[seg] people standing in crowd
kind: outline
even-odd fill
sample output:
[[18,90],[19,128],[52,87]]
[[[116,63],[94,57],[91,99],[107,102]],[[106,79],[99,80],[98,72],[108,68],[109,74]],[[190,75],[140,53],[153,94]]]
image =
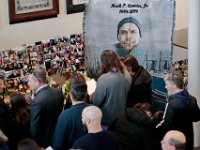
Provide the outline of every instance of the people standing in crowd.
[[136,46],[137,47],[141,40],[142,36],[141,32],[140,25],[139,21],[132,17],[126,17],[128,18],[124,18],[118,23],[117,30],[117,38],[119,42],[120,43],[115,44],[115,46],[116,52],[119,57],[123,57],[128,55],[132,52],[130,51],[135,51]]
[[137,103],[142,103],[146,102],[151,104],[151,97],[152,93],[151,82],[152,82],[151,75],[142,67],[144,66],[140,66],[137,60],[134,56],[130,55],[127,56],[121,59],[121,60],[127,68],[132,78],[132,82],[131,87],[128,94],[127,102],[126,106],[128,107],[132,107]]
[[9,137],[9,141],[10,147],[12,150],[17,149],[17,145],[21,140],[25,138],[29,138],[30,136],[30,112],[29,107],[26,101],[24,95],[19,92],[17,92],[12,94],[11,93],[9,102],[10,106],[10,114],[12,122],[13,131],[12,132],[12,136]]
[[46,73],[44,69],[42,68],[38,68],[34,70],[34,71],[28,78],[28,84],[32,90],[34,92],[35,96],[30,105],[30,112],[31,116],[30,125],[30,129],[32,137],[39,145],[39,146],[45,148],[52,144],[51,143],[56,123],[57,119],[59,115],[63,109],[63,105],[64,99],[61,90],[54,88],[49,87],[47,84],[46,77]]
[[200,112],[199,108],[197,104],[196,98],[190,95],[187,90],[183,89],[183,80],[182,75],[176,72],[170,74],[170,73],[166,75],[165,80],[166,87],[168,95],[168,102],[166,106],[163,119],[157,127],[158,133],[160,134],[160,138],[163,137],[166,132],[170,130],[178,130],[182,132],[186,137],[186,145],[185,149],[188,150],[192,150],[193,148],[193,141],[194,137],[193,132],[193,125],[192,123],[200,120]]
[[181,132],[177,130],[171,130],[167,132],[163,138],[162,142],[161,140],[162,150],[185,150],[186,139],[185,135]]
[[122,64],[117,55],[114,51],[110,50],[104,50],[101,54],[101,63],[100,67],[101,71],[101,75],[98,79],[97,82],[97,86],[95,91],[92,96],[92,103],[97,106],[101,109],[103,114],[102,121],[102,125],[106,128],[116,119],[119,114],[125,110],[126,106],[126,101],[128,94],[129,88],[130,90],[131,80],[130,75],[125,71],[125,67]]
[[114,134],[118,137],[119,141],[119,150],[160,150],[161,148],[159,139],[156,136],[155,128],[153,120],[151,118],[153,111],[152,113],[152,108],[150,104],[146,103],[138,103],[132,108],[128,108],[121,114],[119,116],[115,121],[110,127],[109,129],[114,132]]
[[63,150],[71,148],[73,144],[77,139],[81,137],[87,133],[87,131],[84,127],[81,120],[81,116],[82,110],[86,107],[91,105],[87,103],[86,104],[87,94],[87,85],[85,79],[82,75],[78,73],[74,73],[69,80],[70,90],[69,92],[72,103],[72,106],[69,108],[64,110],[60,115],[57,121],[57,122],[53,138],[52,147],[56,150]]
[[80,138],[74,143],[72,148],[76,149],[93,150],[118,150],[118,142],[117,138],[111,131],[107,131],[102,129],[101,124],[102,113],[100,109],[98,107],[94,106],[89,106],[85,108],[84,109],[82,113],[82,123],[87,126],[88,134]]

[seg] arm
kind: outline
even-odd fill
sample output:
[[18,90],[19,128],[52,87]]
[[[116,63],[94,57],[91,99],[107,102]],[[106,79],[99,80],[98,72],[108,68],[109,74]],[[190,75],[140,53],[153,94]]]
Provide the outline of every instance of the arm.
[[66,147],[68,139],[65,138],[67,138],[66,131],[67,117],[62,114],[64,113],[61,113],[57,121],[53,137],[52,146],[55,150],[62,150],[66,149],[67,145]]
[[106,94],[106,87],[104,85],[102,80],[100,80],[102,79],[98,80],[96,89],[92,96],[92,103],[97,106],[101,106],[103,104]]
[[42,116],[41,116],[42,114],[41,113],[42,109],[41,111],[42,107],[41,109],[42,105],[41,102],[35,99],[31,102],[30,109],[31,118],[30,123],[30,132],[32,137],[38,142],[38,141],[40,138],[40,129],[41,131],[40,127]]

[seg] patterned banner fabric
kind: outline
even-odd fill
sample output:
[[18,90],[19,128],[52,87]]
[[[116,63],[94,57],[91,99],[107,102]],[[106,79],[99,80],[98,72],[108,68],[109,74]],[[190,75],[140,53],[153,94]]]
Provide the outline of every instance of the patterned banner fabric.
[[99,57],[102,51],[106,49],[111,49],[115,51],[121,57],[125,56],[130,54],[136,57],[139,63],[149,70],[160,71],[164,69],[168,70],[171,61],[172,51],[172,46],[174,26],[175,14],[175,0],[108,0],[92,0],[87,4],[84,19],[84,35],[86,47],[85,46],[86,56],[86,68],[88,75],[95,76],[99,69]]

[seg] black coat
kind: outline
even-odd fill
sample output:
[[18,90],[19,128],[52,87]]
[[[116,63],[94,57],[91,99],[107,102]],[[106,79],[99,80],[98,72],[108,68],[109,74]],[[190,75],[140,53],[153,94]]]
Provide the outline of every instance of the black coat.
[[152,95],[151,80],[152,82],[151,75],[141,66],[140,66],[137,71],[132,77],[132,82],[131,87],[128,94],[127,103],[127,107],[132,107],[137,103],[141,103],[146,102],[151,103],[151,93]]
[[152,120],[147,116],[145,112],[141,111],[135,110],[132,108],[128,108],[130,109],[126,109],[126,111],[120,115],[116,121],[111,125],[110,130],[111,130],[115,133],[119,140],[119,150],[159,150],[161,149],[160,144],[155,135],[155,129]]
[[57,119],[63,108],[63,97],[62,93],[59,89],[51,88],[48,86],[41,88],[40,90],[32,101],[30,107],[31,119],[30,123],[31,129],[31,134],[32,136],[39,145],[40,146],[45,148],[51,145],[53,134],[54,132]]
[[184,90],[180,92],[175,94],[175,95],[170,96],[168,101],[169,101],[167,105],[166,111],[164,115],[164,120],[163,124],[158,128],[159,135],[160,134],[161,139],[167,131],[170,130],[178,130],[182,132],[183,132],[186,137],[186,146],[185,150],[192,150],[193,148],[193,138],[194,140],[193,131],[193,125],[192,123],[200,120],[200,112],[199,108],[197,104],[196,98],[190,95],[189,94],[186,90]]

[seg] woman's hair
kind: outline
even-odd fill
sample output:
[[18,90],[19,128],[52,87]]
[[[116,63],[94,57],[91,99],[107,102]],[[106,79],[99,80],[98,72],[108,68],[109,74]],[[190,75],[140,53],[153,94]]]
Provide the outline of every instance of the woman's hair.
[[27,124],[25,123],[29,122],[30,118],[28,105],[26,101],[24,96],[19,92],[15,92],[17,93],[12,94],[10,97],[11,113],[16,119],[18,123]]
[[127,56],[122,58],[121,59],[121,60],[124,64],[126,67],[131,67],[132,71],[135,72],[138,70],[139,66],[139,64],[137,60],[134,56],[130,55]]
[[109,71],[114,72],[120,72],[124,73],[124,70],[120,60],[115,52],[111,50],[104,50],[101,54],[101,74],[103,74],[109,72]]
[[152,106],[148,103],[138,103],[134,105],[133,108],[140,110],[146,111],[153,112]]

